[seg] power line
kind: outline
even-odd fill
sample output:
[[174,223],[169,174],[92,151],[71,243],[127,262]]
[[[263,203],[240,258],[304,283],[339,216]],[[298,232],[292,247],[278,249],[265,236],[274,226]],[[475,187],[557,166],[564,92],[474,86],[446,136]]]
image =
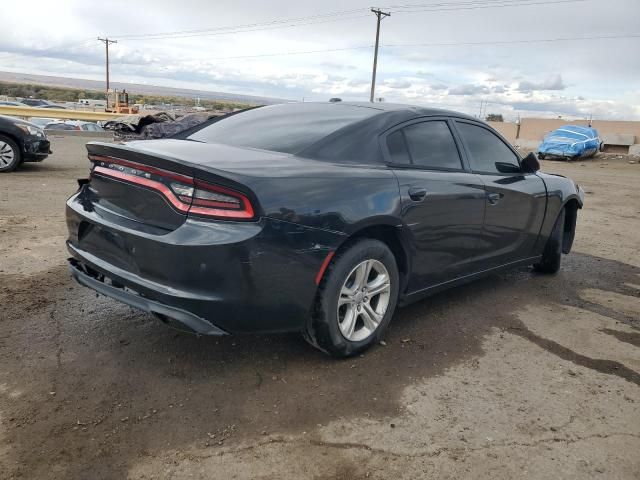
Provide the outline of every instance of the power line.
[[472,10],[490,8],[510,8],[528,6],[536,6],[551,5],[566,4],[584,2],[590,0],[553,0],[547,1],[525,0],[525,2],[517,3],[505,3],[505,1],[498,3],[493,3],[484,5],[480,4],[469,4],[464,6],[454,7],[442,7],[432,8],[428,7],[422,8],[412,8],[400,9],[396,12],[397,14],[408,13],[433,12],[453,11]]
[[394,4],[384,5],[383,8],[395,10],[404,8],[425,7],[459,6],[463,6],[469,4],[478,4],[501,3],[512,3],[516,4],[525,1],[525,2],[530,0],[462,0],[464,1],[446,2],[439,3],[435,2],[425,2],[406,4]]
[[63,49],[71,49],[79,47],[87,47],[91,43],[95,42],[95,38],[91,38],[80,42],[73,42],[69,43],[38,50],[32,50],[27,53],[23,50],[19,52],[7,50],[1,51],[0,54],[5,55],[5,58],[9,58],[13,55],[14,56],[20,56],[24,55],[36,57],[46,57],[48,53],[53,52],[59,51]]
[[[120,39],[129,39],[133,40],[162,37],[174,37],[236,33],[239,31],[256,31],[256,29],[261,29],[284,28],[292,26],[331,22],[344,20],[346,15],[347,19],[356,18],[360,18],[366,16],[367,9],[363,8],[326,13],[286,19],[280,19],[255,23],[190,30],[123,35],[117,36]],[[352,16],[356,14],[361,14],[356,17]]]
[[174,39],[198,37],[227,35],[234,34],[290,28],[310,25],[314,25],[332,22],[353,20],[368,17],[368,15],[354,15],[335,19],[326,19],[315,21],[296,23],[275,25],[266,27],[259,27],[248,29],[245,28],[236,30],[214,31],[207,31],[200,33],[178,34],[163,34],[154,36],[130,38],[125,39],[130,41],[145,40],[151,40]]
[[305,54],[326,53],[345,51],[349,51],[366,49],[370,49],[374,47],[373,43],[368,45],[362,45],[358,46],[337,48],[313,50],[299,51],[279,52],[236,56],[214,57],[207,57],[207,59],[212,60],[239,59],[261,58],[266,57],[285,56]]
[[[444,47],[467,46],[498,45],[503,45],[529,43],[540,43],[570,41],[596,40],[640,38],[640,33],[636,34],[618,35],[583,36],[579,37],[564,37],[544,39],[534,39],[503,41],[498,40],[494,41],[470,42],[454,42],[402,44],[380,44],[381,48],[423,47],[436,47],[440,46]],[[269,53],[234,56],[208,57],[209,60],[221,60],[244,59],[309,54],[324,53],[370,49],[375,46],[372,44],[338,48],[298,51],[275,52]]]
[[[251,32],[279,28],[287,28],[331,22],[350,20],[369,17],[364,8],[354,9],[330,12],[287,19],[276,20],[232,26],[227,26],[205,29],[145,34],[136,34],[117,36],[121,39],[134,40],[148,40],[172,38],[182,38]],[[533,5],[548,5],[582,2],[589,0],[468,0],[456,2],[420,3],[389,5],[383,8],[394,10],[399,14],[408,13],[446,11],[462,10],[482,8],[494,8],[513,7]],[[32,52],[34,56],[46,56],[47,53],[63,49],[87,46],[94,39],[87,39],[79,43],[75,42]],[[334,49],[300,52],[280,53],[260,55],[251,55],[235,57],[218,57],[221,58],[253,58],[265,56],[294,55],[301,53],[316,53],[349,50],[347,49]],[[368,45],[361,47],[352,47],[355,49],[370,48]],[[446,46],[450,45],[445,43],[438,46]],[[477,43],[466,43],[466,45],[472,45]],[[523,40],[515,43],[525,43]]]
[[[383,7],[398,12],[403,9],[431,9],[448,8],[463,9],[467,7],[499,8],[504,7],[510,7],[525,6],[531,2],[540,0],[465,0],[467,1],[435,3],[419,3],[395,5],[388,5]],[[559,3],[570,3],[587,1],[589,0],[546,0],[542,3],[554,4]]]
[[583,36],[581,37],[561,37],[545,39],[526,39],[499,41],[462,42],[423,43],[405,44],[390,44],[382,45],[382,47],[387,48],[412,47],[459,46],[499,45],[521,44],[530,43],[542,43],[568,41],[595,40],[617,39],[634,38],[640,38],[640,33],[636,34],[616,35]]
[[[207,28],[203,29],[148,33],[144,34],[114,35],[117,39],[134,41],[139,40],[153,40],[225,35],[304,26],[358,19],[368,17],[367,9],[360,8],[286,19],[278,19],[269,21],[246,24]],[[469,0],[461,2],[422,3],[386,6],[381,8],[404,13],[450,11],[474,9],[516,7],[534,5],[551,5],[584,2],[589,0]]]
[[[571,41],[606,40],[636,38],[640,38],[640,33],[636,34],[586,36],[574,37],[563,37],[543,39],[526,39],[499,41],[501,40],[490,41],[468,42],[448,42],[393,44],[380,44],[380,48],[430,47],[482,46],[487,45],[492,45],[499,46],[504,45],[534,43],[547,43]],[[362,50],[374,48],[374,44],[368,44],[349,47],[296,51],[274,52],[258,54],[231,56],[208,57],[209,60],[230,60],[241,59],[264,58],[282,56],[289,56],[336,52]],[[53,51],[57,48],[65,48],[64,47],[53,47],[33,54],[41,57],[43,52]],[[84,42],[73,46],[81,46],[88,42]],[[92,43],[96,39],[91,39]]]

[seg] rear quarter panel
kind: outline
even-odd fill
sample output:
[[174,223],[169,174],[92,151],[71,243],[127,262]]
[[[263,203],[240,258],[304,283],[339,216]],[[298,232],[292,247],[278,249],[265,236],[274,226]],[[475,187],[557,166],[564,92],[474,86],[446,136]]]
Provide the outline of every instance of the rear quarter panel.
[[259,199],[265,216],[302,225],[344,233],[348,235],[364,227],[375,224],[384,224],[397,225],[400,208],[400,198],[397,180],[393,172],[383,167],[324,164],[324,168],[316,171],[312,169],[304,176],[295,176],[284,178],[253,178],[250,186]]

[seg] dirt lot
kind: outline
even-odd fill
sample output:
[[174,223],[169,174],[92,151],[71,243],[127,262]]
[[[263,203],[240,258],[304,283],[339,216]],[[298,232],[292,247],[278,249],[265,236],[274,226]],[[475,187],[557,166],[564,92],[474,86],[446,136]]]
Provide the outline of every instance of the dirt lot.
[[198,338],[174,332],[152,318],[72,283],[66,269],[64,201],[75,189],[75,178],[87,175],[83,138],[53,138],[53,157],[0,179],[0,477],[34,479],[171,478],[358,479],[473,478],[499,479],[526,478],[640,478],[640,166],[614,156],[570,164],[545,161],[543,169],[570,175],[587,190],[586,208],[581,212],[574,252],[565,258],[563,269],[557,276],[537,275],[524,268],[458,288],[398,311],[383,344],[359,358],[335,362],[309,347],[295,335],[256,337]]

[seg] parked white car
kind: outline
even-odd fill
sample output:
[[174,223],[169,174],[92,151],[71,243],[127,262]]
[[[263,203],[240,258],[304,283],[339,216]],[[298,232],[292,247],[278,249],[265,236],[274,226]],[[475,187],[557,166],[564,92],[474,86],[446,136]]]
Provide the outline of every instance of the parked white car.
[[105,130],[97,124],[92,122],[71,120],[66,120],[64,121],[54,121],[47,123],[44,127],[45,130],[69,130],[84,131],[101,132]]

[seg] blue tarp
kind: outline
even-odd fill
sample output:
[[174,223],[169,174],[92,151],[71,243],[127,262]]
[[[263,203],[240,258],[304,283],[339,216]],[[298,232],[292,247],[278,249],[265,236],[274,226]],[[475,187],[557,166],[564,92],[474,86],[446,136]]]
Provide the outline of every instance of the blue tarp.
[[543,157],[546,156],[555,156],[568,158],[587,157],[594,155],[599,150],[601,141],[595,128],[572,125],[566,125],[555,130],[548,134],[538,148],[538,155]]

